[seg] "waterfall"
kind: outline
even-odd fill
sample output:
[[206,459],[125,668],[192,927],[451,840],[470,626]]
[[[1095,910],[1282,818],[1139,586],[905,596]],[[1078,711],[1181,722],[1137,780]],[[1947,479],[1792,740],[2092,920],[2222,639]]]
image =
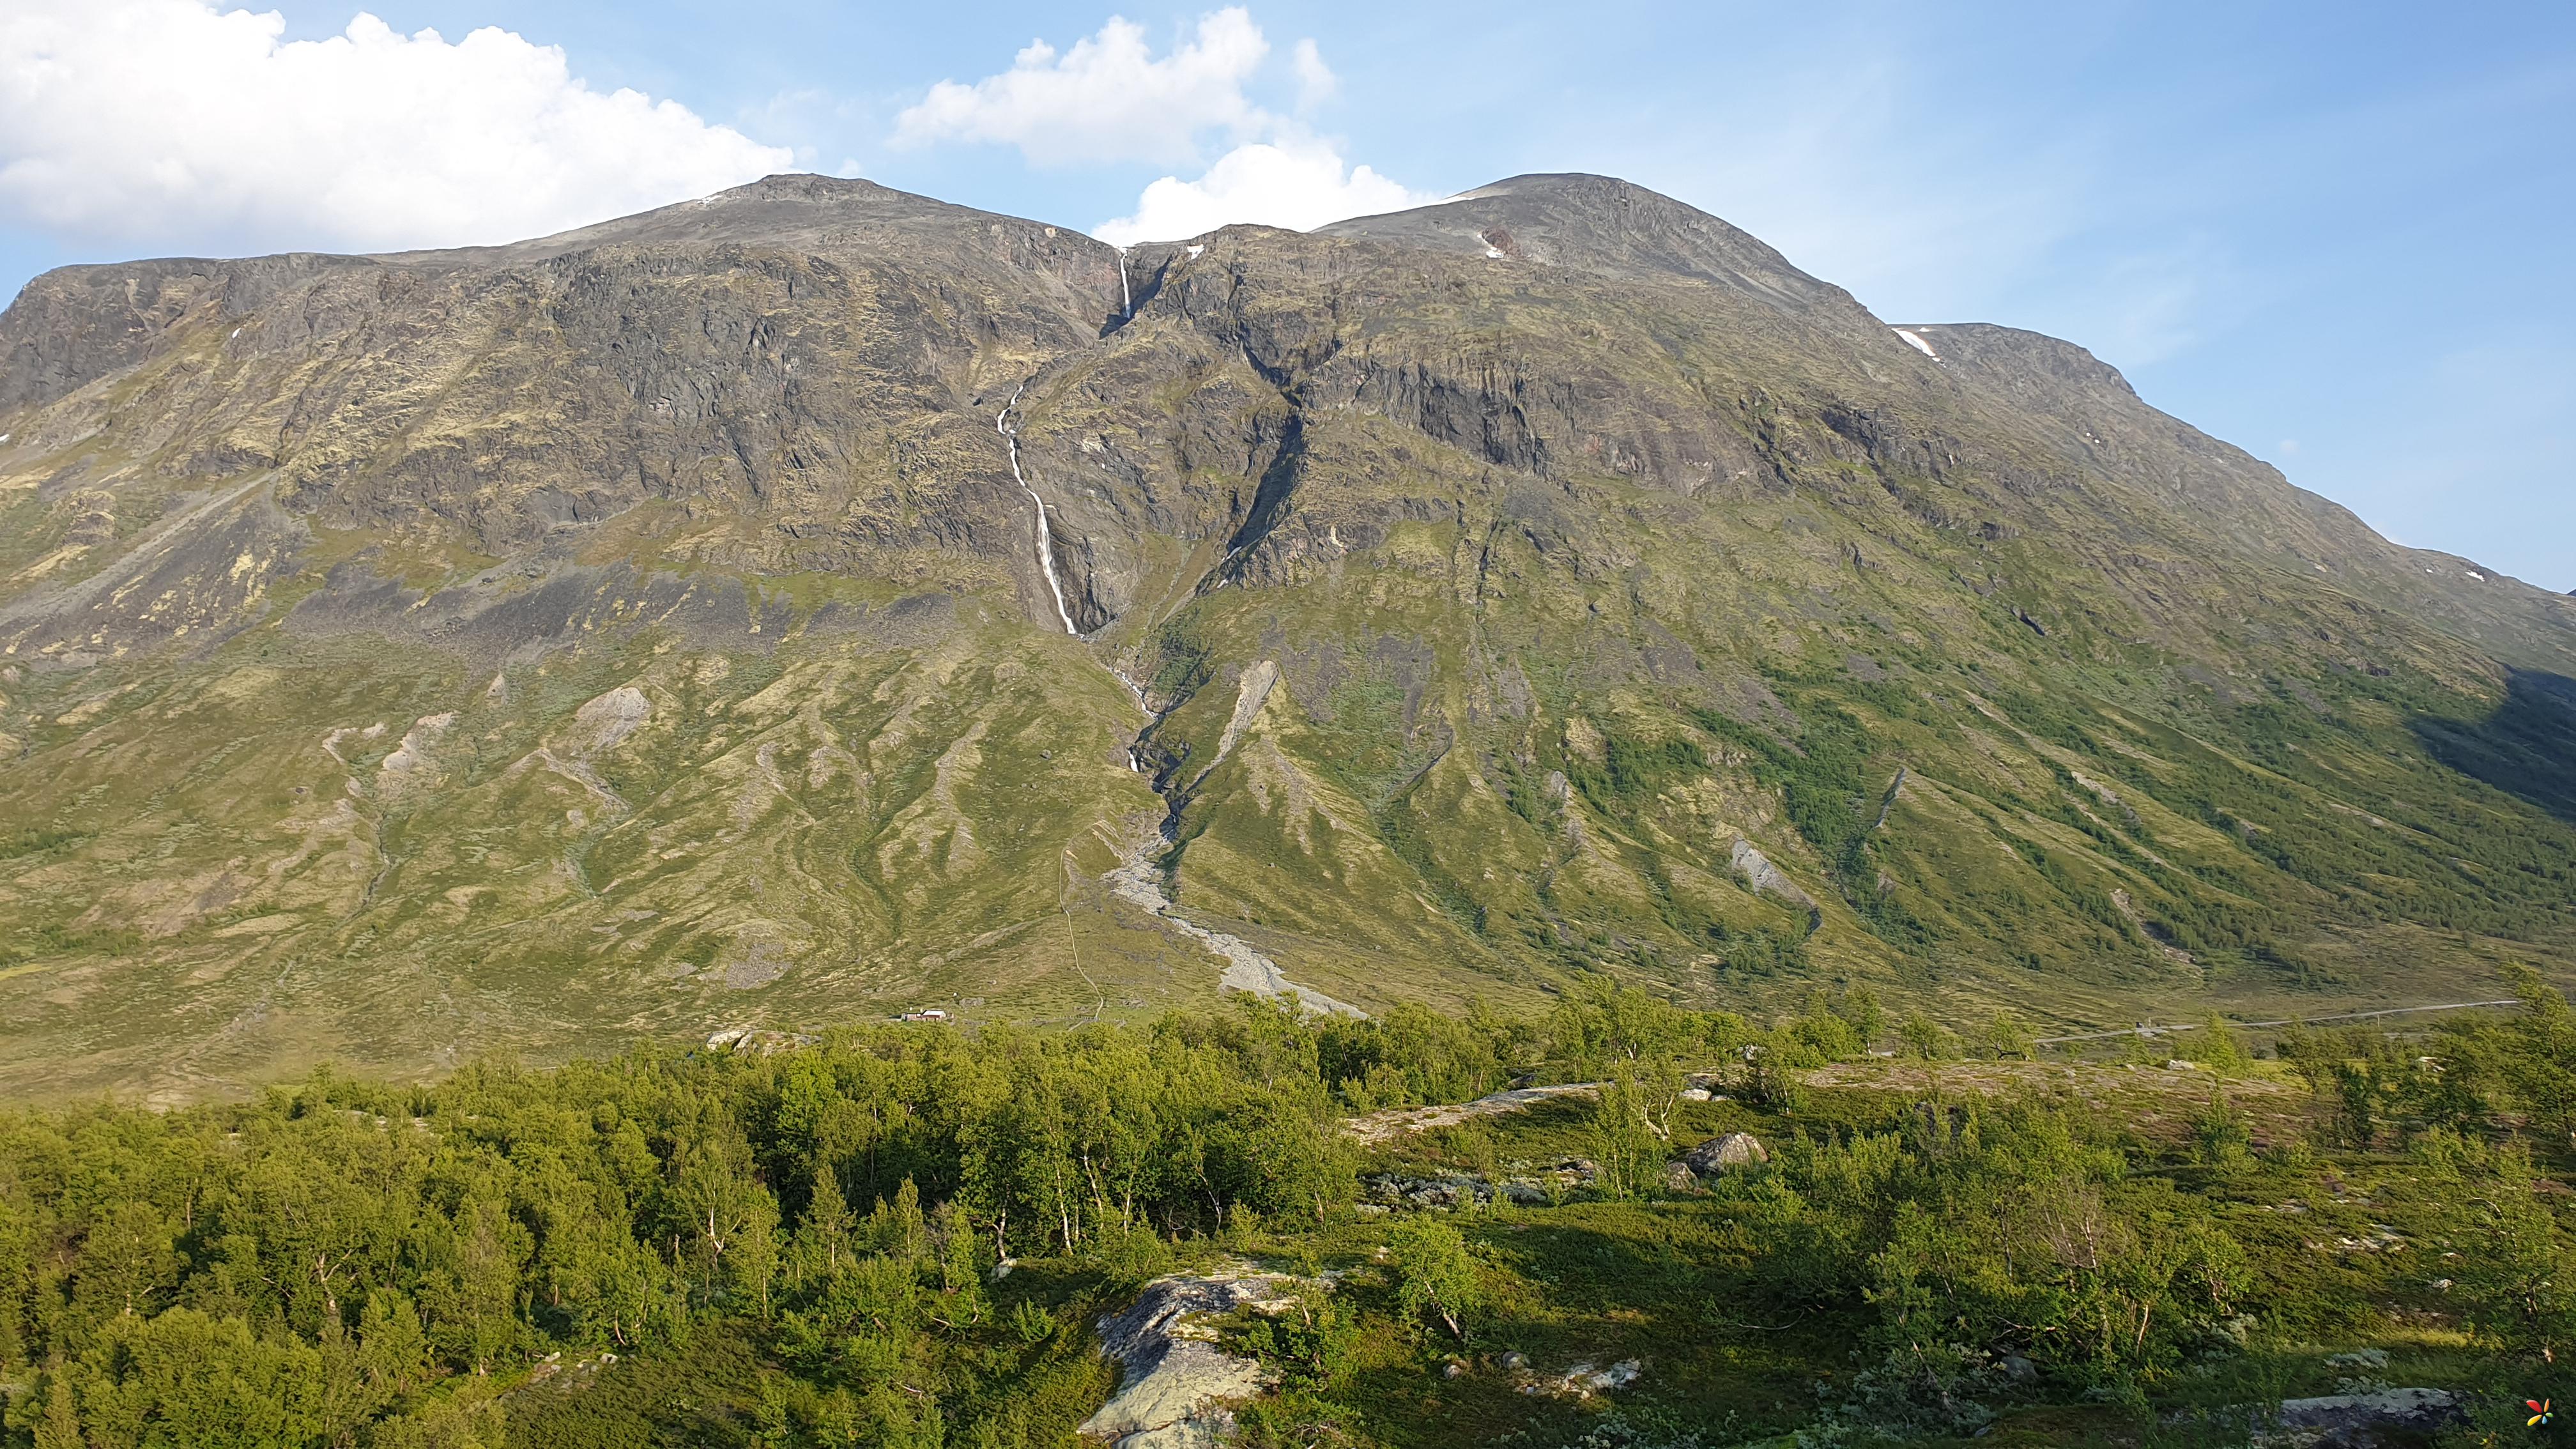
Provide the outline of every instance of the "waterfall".
[[1014,393],[996,420],[997,432],[1005,438],[1012,475],[1036,505],[1036,535],[1037,557],[1060,617],[1068,634],[1079,637],[1080,631],[1072,619],[1055,565],[1046,504],[1024,476],[1018,456],[1015,431],[1010,422],[1010,415],[1026,386],[1025,381]]

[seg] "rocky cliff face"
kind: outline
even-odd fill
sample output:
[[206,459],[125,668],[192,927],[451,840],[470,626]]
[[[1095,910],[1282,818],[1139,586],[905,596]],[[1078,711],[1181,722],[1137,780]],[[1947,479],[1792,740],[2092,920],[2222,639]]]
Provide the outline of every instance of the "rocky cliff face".
[[2563,676],[2576,673],[2570,601],[2388,542],[2245,455],[2145,406],[2114,372],[2069,343],[1981,324],[1892,327],[1725,222],[1607,177],[1538,176],[1307,236],[1248,227],[1122,255],[1077,234],[845,181],[792,176],[549,239],[459,252],[73,267],[31,283],[0,327],[0,813],[17,825],[0,900],[0,986],[35,1027],[0,1053],[14,1083],[214,1091],[323,1055],[425,1069],[495,1046],[553,1053],[755,1020],[793,1027],[934,997],[967,1014],[1087,1018],[1205,997],[1222,976],[1352,1003],[1530,994],[1586,969],[1752,1006],[1819,976],[2062,1017],[2440,989],[2505,950],[2555,960],[2570,941]]

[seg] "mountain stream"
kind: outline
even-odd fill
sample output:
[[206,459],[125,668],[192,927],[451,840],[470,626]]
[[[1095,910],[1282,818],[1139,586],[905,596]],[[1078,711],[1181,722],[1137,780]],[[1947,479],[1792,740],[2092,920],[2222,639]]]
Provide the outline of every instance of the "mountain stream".
[[[1168,894],[1156,855],[1176,843],[1182,789],[1175,770],[1154,775],[1154,788],[1167,799],[1167,813],[1157,831],[1122,852],[1121,863],[1103,879],[1113,894],[1197,942],[1223,961],[1219,989],[1245,992],[1267,999],[1291,999],[1307,1012],[1365,1016],[1360,1009],[1289,980],[1273,960],[1240,937],[1208,929],[1182,916]],[[1020,459],[1012,415],[1027,387],[1023,381],[996,417],[996,429],[1005,441],[1013,477],[1036,508],[1036,556],[1060,620],[1068,634],[1080,639],[1083,634],[1072,618],[1055,562],[1047,506],[1027,477]],[[1164,716],[1154,711],[1142,686],[1113,666],[1110,670],[1135,700],[1147,720],[1128,750],[1131,769],[1144,771],[1145,739]],[[1122,301],[1126,300],[1125,258],[1120,254]]]

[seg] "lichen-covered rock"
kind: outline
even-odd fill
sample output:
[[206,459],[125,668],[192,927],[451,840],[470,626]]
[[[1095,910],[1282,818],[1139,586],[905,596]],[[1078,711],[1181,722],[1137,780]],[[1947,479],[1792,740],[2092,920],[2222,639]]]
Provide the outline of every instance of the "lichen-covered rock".
[[1600,1393],[1627,1387],[1644,1375],[1640,1360],[1625,1359],[1604,1367],[1591,1362],[1577,1363],[1551,1383],[1544,1385],[1549,1391],[1562,1396],[1589,1398]]
[[1278,1276],[1244,1273],[1160,1278],[1147,1285],[1133,1305],[1100,1321],[1097,1329],[1103,1353],[1120,1363],[1123,1372],[1119,1392],[1078,1427],[1082,1435],[1127,1449],[1200,1449],[1217,1444],[1233,1423],[1229,1405],[1259,1394],[1270,1381],[1261,1364],[1220,1351],[1202,1322],[1244,1306],[1273,1302],[1289,1280]]
[[1501,1200],[1523,1205],[1536,1205],[1592,1182],[1598,1171],[1590,1162],[1571,1160],[1528,1173],[1492,1180],[1460,1173],[1427,1179],[1392,1173],[1370,1175],[1361,1184],[1373,1205],[1439,1210],[1490,1205]]
[[2372,1393],[2339,1395],[2284,1401],[2275,1420],[2283,1437],[2308,1449],[2370,1449],[2412,1442],[2449,1425],[2465,1422],[2466,1415],[2455,1394],[2443,1390],[2423,1388],[2395,1388]]
[[1767,1163],[1768,1152],[1759,1141],[1750,1134],[1738,1132],[1726,1134],[1703,1142],[1686,1154],[1681,1162],[1700,1178],[1715,1178],[1729,1171]]

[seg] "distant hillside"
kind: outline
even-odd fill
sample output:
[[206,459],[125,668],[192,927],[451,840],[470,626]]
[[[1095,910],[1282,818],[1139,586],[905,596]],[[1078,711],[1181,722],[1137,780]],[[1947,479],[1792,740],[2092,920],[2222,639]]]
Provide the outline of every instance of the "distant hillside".
[[2486,997],[2498,961],[2576,967],[2576,601],[2385,539],[2251,457],[2151,408],[2076,345],[1989,324],[1890,325],[1726,222],[1608,177],[1534,176],[1304,235],[1246,226],[1121,254],[1080,234],[848,181],[796,175],[544,240],[456,252],[75,266],[36,279],[0,319],[0,993],[0,1092],[26,1097],[121,1087],[164,1101],[235,1091],[324,1057],[419,1074],[495,1049],[546,1059],[746,1025],[800,1028],[937,1004],[964,1021],[1119,1019],[1241,988],[1365,1012],[1398,1001],[1527,1003],[1595,971],[1698,1005],[1767,1011],[1818,981],[1858,982],[1959,1015],[2003,1004],[2059,1022]]

